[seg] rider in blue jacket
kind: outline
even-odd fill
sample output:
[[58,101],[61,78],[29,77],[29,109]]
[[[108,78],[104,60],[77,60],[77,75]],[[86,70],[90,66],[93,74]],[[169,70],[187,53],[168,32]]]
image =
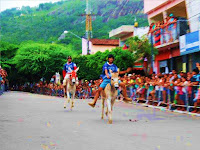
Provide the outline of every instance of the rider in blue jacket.
[[[117,72],[118,68],[114,63],[113,65],[114,57],[114,56],[110,54],[108,57],[108,62],[107,62],[104,64],[102,70],[103,68],[102,75],[103,81],[100,85],[98,89],[94,98],[93,102],[88,103],[91,107],[95,107],[95,105],[99,97],[101,91],[105,88],[107,84],[111,83],[111,78],[109,69],[110,70],[112,70],[112,72]],[[132,99],[127,97],[127,93],[125,84],[119,80],[119,86],[123,87],[122,88],[122,93],[124,97],[123,101],[124,100],[126,102],[132,102]],[[127,73],[131,71],[131,68],[128,68],[128,69],[124,71],[120,71],[119,74],[123,74]]]

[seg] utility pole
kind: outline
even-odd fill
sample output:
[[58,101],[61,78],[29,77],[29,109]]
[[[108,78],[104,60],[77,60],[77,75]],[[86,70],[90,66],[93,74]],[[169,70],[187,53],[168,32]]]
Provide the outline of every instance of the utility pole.
[[91,6],[89,2],[89,0],[86,0],[86,34],[85,35],[87,39],[87,55],[91,54],[90,53],[89,44],[89,42],[92,37],[92,19],[91,10]]
[[87,13],[79,15],[82,16],[86,16],[86,21],[85,19],[86,25],[85,39],[87,39],[87,55],[91,54],[90,53],[89,41],[90,41],[92,37],[93,39],[92,28],[92,16],[96,16],[96,14],[92,14],[92,12],[91,5],[89,0],[86,0],[86,7],[85,12]]

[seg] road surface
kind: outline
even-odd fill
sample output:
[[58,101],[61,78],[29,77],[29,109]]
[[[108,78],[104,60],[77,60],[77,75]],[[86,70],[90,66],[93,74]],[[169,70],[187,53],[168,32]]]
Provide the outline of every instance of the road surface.
[[191,116],[150,108],[139,106],[141,105],[127,104],[119,101],[115,103],[113,118],[113,125],[107,124],[107,117],[103,120],[100,119],[101,113],[101,106],[99,101],[96,108],[89,107],[87,103],[92,100],[76,100],[74,109],[70,112],[68,104],[67,109],[63,109],[64,102],[63,98],[40,95],[21,92],[5,92],[0,98],[0,149],[3,150],[80,150],[190,150],[199,149],[200,123],[200,117]]

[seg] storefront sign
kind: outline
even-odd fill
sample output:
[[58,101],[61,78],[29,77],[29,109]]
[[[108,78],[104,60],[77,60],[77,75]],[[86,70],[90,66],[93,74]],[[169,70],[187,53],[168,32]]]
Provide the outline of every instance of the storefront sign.
[[185,55],[190,53],[194,53],[195,52],[200,51],[200,31],[196,31],[182,36],[179,38],[180,48],[180,53],[181,55]]

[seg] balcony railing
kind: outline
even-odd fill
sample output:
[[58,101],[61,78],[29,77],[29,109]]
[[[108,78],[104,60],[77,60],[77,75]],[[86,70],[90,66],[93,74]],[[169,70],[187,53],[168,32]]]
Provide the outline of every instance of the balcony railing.
[[148,35],[150,39],[152,35],[152,40],[153,44],[155,47],[160,46],[166,44],[174,43],[174,42],[178,41],[179,37],[180,36],[181,36],[188,33],[189,31],[188,21],[186,20],[178,20],[178,21],[170,23],[169,24],[165,26],[166,25],[161,25],[160,27],[156,27],[156,29],[150,31]]
[[187,20],[184,18],[179,17],[177,21],[176,22],[172,22],[167,25],[160,25],[160,27],[158,27],[150,32],[149,33],[148,35],[149,37],[150,40],[152,35],[152,42],[155,47],[161,47],[165,45],[168,45],[172,43],[177,42],[179,41],[179,37],[188,33],[198,31],[196,30],[200,30],[200,14],[197,14],[193,16],[188,20]]

